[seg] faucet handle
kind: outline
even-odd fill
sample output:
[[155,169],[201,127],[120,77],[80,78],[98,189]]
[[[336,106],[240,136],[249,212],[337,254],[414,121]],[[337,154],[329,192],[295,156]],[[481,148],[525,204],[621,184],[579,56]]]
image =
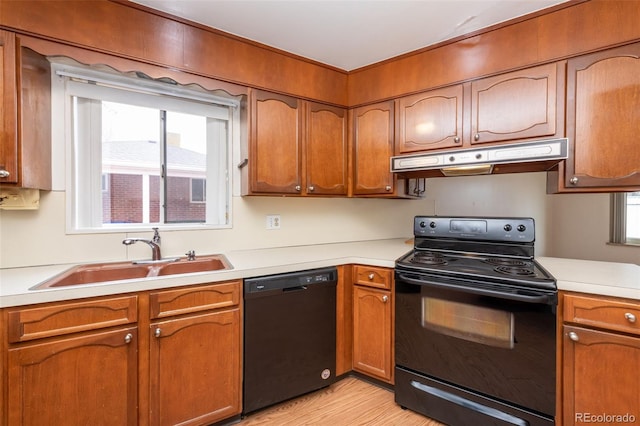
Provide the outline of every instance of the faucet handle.
[[196,259],[196,255],[195,250],[190,250],[184,254],[187,256],[187,261],[192,261]]
[[155,243],[159,245],[161,242],[161,238],[159,234],[159,228],[157,227],[155,227],[151,229],[155,232],[154,233],[152,240]]

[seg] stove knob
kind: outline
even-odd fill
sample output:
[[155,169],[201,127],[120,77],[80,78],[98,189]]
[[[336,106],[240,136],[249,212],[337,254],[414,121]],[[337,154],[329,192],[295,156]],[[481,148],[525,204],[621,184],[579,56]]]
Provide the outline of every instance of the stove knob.
[[506,226],[505,224],[503,228],[504,230],[504,231],[508,232],[512,230],[512,226],[510,224],[506,224]]
[[522,224],[520,224],[519,226],[518,224],[517,230],[520,232],[524,232],[526,230],[526,226]]
[[434,228],[436,227],[436,223],[432,221],[433,222],[430,222],[429,226],[431,227],[429,228]]
[[422,220],[419,224],[420,229],[421,228],[425,228],[426,227],[426,223],[423,221]]

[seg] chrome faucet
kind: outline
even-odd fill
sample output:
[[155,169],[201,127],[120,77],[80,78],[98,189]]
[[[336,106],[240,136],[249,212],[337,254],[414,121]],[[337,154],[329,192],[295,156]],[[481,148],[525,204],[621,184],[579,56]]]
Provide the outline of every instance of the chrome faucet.
[[143,242],[147,244],[151,247],[152,251],[152,261],[160,261],[162,258],[160,248],[160,242],[161,240],[159,235],[158,228],[153,228],[154,232],[154,236],[153,236],[152,240],[145,239],[141,238],[126,238],[121,242],[125,245],[131,245],[137,242]]

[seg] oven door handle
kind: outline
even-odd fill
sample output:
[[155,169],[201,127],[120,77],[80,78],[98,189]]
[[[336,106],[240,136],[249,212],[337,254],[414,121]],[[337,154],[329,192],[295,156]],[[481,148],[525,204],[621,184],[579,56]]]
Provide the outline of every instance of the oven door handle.
[[498,298],[530,303],[534,303],[538,304],[542,303],[547,304],[555,304],[556,297],[555,294],[545,293],[541,293],[533,295],[528,295],[516,294],[494,290],[466,286],[446,283],[441,283],[429,280],[417,279],[412,278],[398,272],[398,278],[401,280],[411,284],[436,287],[446,289],[452,289],[461,291],[466,293],[489,296]]

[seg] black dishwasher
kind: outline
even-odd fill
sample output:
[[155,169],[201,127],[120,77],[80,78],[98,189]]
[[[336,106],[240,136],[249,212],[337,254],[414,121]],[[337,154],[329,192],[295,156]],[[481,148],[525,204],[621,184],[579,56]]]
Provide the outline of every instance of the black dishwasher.
[[309,392],[328,386],[335,381],[336,343],[336,293],[337,269],[333,267],[248,279],[244,280],[244,370],[243,393],[243,415]]

